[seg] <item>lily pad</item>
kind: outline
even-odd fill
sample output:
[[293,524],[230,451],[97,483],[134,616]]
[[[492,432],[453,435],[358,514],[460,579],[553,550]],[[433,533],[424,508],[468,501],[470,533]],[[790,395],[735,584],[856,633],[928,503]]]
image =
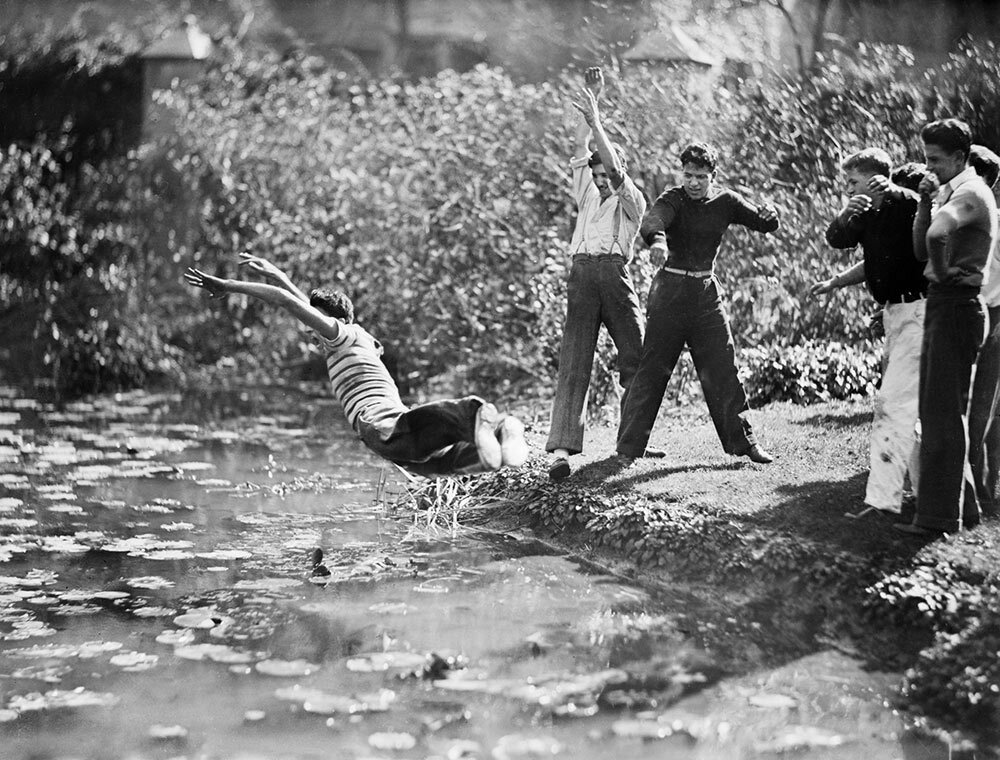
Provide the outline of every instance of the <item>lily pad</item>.
[[380,732],[369,735],[368,740],[369,745],[376,749],[399,751],[413,749],[416,745],[416,740],[411,734],[399,732]]
[[165,725],[155,724],[149,727],[148,734],[151,738],[166,741],[173,741],[186,739],[188,735],[188,731],[185,727],[178,725]]
[[320,665],[310,663],[304,660],[293,660],[289,661],[274,659],[270,660],[264,660],[256,663],[255,670],[259,673],[266,675],[277,677],[290,677],[307,676],[320,670]]
[[127,672],[139,672],[151,669],[158,663],[159,656],[137,652],[124,652],[110,657],[110,664],[121,668]]
[[789,726],[780,734],[772,740],[755,744],[754,748],[757,753],[777,753],[792,752],[817,747],[837,747],[846,743],[850,740],[839,733],[816,727],[799,725]]

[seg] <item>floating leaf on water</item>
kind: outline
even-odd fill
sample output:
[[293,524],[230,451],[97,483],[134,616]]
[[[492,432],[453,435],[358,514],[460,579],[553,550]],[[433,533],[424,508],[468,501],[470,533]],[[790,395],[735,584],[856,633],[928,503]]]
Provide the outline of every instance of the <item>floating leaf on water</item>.
[[13,497],[2,497],[0,500],[0,513],[4,513],[11,512],[18,508],[24,506],[24,502],[21,499]]
[[154,739],[166,741],[172,741],[186,739],[188,735],[188,731],[185,727],[178,725],[165,725],[155,724],[149,727],[148,733],[149,737]]
[[243,550],[229,549],[219,549],[208,552],[202,552],[196,553],[195,557],[217,561],[227,561],[232,560],[247,559],[253,556],[251,552]]
[[196,461],[176,463],[173,466],[177,469],[185,472],[204,471],[215,469],[215,465],[209,462]]
[[170,617],[176,615],[176,610],[172,608],[157,606],[148,606],[146,607],[138,607],[131,610],[131,613],[136,617],[143,618]]
[[85,553],[90,550],[89,546],[78,542],[73,538],[66,536],[44,536],[39,547],[43,552],[52,553],[77,554]]
[[158,635],[155,640],[159,643],[172,646],[185,646],[194,642],[196,638],[195,633],[190,629],[181,629],[179,630],[167,630]]
[[674,732],[673,727],[669,724],[653,720],[619,720],[612,724],[612,731],[616,736],[625,738],[658,739],[670,737]]
[[264,675],[279,677],[286,677],[307,676],[318,671],[321,665],[310,663],[304,660],[293,660],[289,661],[272,659],[258,662],[255,667],[256,671]]
[[0,723],[9,722],[17,719],[19,715],[17,711],[9,709],[0,708]]
[[59,690],[53,690],[43,693],[33,693],[21,696],[16,695],[9,700],[7,707],[20,713],[53,709],[87,707],[91,706],[106,707],[116,705],[120,698],[110,693],[101,693],[89,691],[81,686],[71,691]]
[[562,744],[553,738],[549,737],[529,737],[517,734],[502,736],[493,750],[492,755],[495,760],[524,760],[528,758],[542,758],[555,756],[562,752],[563,748]]
[[748,701],[752,705],[759,707],[773,709],[791,709],[797,707],[798,703],[794,698],[782,694],[774,693],[759,693],[750,696]]
[[178,626],[182,628],[207,629],[213,628],[223,622],[225,618],[213,608],[199,609],[190,610],[186,613],[176,617],[173,622]]
[[121,649],[123,645],[119,642],[109,641],[91,641],[80,644],[77,656],[82,659],[91,659],[105,653]]
[[36,645],[32,647],[6,650],[4,654],[9,657],[19,658],[42,659],[64,659],[78,656],[79,650],[76,646],[50,644],[48,645]]
[[10,678],[21,679],[39,680],[49,683],[56,683],[60,682],[63,676],[73,671],[70,666],[35,666],[23,668],[16,670],[10,674]]
[[328,693],[316,688],[304,687],[297,684],[290,687],[282,687],[275,690],[274,695],[278,700],[302,703],[309,700],[318,700],[327,696]]
[[376,749],[383,750],[406,750],[413,749],[416,745],[416,740],[411,734],[405,733],[383,732],[379,732],[370,735],[368,739],[369,745]]
[[134,588],[154,590],[172,588],[175,584],[175,582],[162,577],[153,575],[155,576],[142,576],[126,579],[126,584]]
[[227,646],[218,644],[205,643],[186,646],[179,646],[175,648],[174,653],[177,657],[184,659],[198,661],[208,659],[212,659],[211,655],[217,652],[230,649]]
[[159,656],[137,652],[124,652],[110,657],[110,664],[121,668],[127,672],[141,672],[155,667],[158,662]]
[[10,528],[14,530],[24,530],[38,525],[38,521],[34,519],[22,518],[0,518],[0,528]]
[[172,522],[161,525],[161,529],[168,532],[190,531],[195,529],[195,525],[187,522]]
[[129,555],[155,561],[175,561],[194,558],[194,554],[190,551],[175,549],[161,549],[142,552],[134,552]]
[[411,652],[377,652],[379,653],[363,654],[347,660],[346,665],[347,669],[356,672],[374,672],[395,669],[412,670],[421,668],[428,663],[428,656],[424,654]]
[[53,513],[79,515],[86,513],[84,509],[78,505],[62,503],[52,505],[47,508],[48,511]]
[[244,713],[244,722],[251,723],[260,722],[266,718],[266,712],[262,710],[246,710]]
[[96,599],[113,600],[128,598],[132,595],[127,592],[115,591],[97,591],[92,594],[92,597]]
[[781,753],[817,747],[833,747],[840,746],[848,742],[848,738],[838,733],[817,727],[798,725],[793,725],[788,727],[773,740],[759,743],[754,745],[755,751],[759,753]]

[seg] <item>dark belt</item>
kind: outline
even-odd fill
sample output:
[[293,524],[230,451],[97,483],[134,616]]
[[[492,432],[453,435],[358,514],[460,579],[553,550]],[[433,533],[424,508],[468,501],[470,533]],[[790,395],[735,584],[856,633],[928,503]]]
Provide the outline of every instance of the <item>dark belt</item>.
[[926,294],[919,292],[903,293],[895,298],[887,298],[885,302],[887,304],[894,304],[911,303],[917,301],[926,299]]

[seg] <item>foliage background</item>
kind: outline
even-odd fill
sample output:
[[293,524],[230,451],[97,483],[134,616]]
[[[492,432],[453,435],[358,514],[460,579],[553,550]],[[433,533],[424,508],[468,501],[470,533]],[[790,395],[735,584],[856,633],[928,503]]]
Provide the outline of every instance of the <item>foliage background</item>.
[[[10,136],[0,169],[1,330],[18,336],[55,385],[69,393],[143,384],[165,374],[176,379],[212,367],[269,377],[316,366],[308,339],[285,317],[236,298],[212,303],[181,285],[180,272],[188,264],[234,276],[237,251],[250,250],[273,259],[303,285],[339,284],[355,299],[360,320],[387,345],[387,361],[406,391],[418,395],[461,392],[530,395],[550,391],[561,331],[568,243],[574,220],[567,165],[578,115],[567,105],[580,77],[571,71],[543,83],[520,83],[496,68],[443,73],[433,79],[361,81],[302,54],[283,55],[245,42],[223,44],[212,68],[199,85],[163,96],[178,116],[176,137],[126,152],[116,132],[83,140],[85,119],[69,117],[33,140]],[[938,69],[916,77],[904,49],[861,46],[849,56],[834,54],[810,75],[778,76],[708,90],[682,70],[610,66],[604,113],[630,156],[633,175],[650,199],[674,179],[677,155],[688,140],[707,139],[723,149],[722,181],[756,201],[773,202],[783,217],[779,233],[763,236],[735,227],[726,238],[717,269],[728,296],[737,344],[745,350],[744,377],[756,401],[787,398],[803,401],[868,392],[878,378],[866,319],[873,306],[863,288],[845,289],[823,300],[806,297],[809,284],[853,262],[855,254],[826,247],[822,230],[840,204],[838,166],[842,155],[868,144],[883,145],[899,160],[918,157],[917,128],[924,120],[947,114],[965,118],[979,128],[978,140],[996,149],[1000,52],[991,44],[967,46]],[[45,74],[65,85],[72,69],[111,82],[134,66],[134,51],[122,40],[75,47],[75,67],[55,59],[10,56],[4,74],[10,82],[36,81]],[[605,339],[595,368],[593,407],[613,398],[613,351]],[[632,263],[637,289],[644,297],[653,270],[643,252]],[[681,403],[692,394],[690,366],[683,366],[669,392]]]

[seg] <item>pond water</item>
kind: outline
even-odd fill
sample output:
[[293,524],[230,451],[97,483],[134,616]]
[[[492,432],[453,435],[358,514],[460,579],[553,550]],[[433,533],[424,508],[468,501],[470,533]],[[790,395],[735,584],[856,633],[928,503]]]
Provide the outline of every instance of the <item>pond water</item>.
[[895,676],[865,673],[850,659],[831,651],[736,675],[728,665],[734,654],[714,644],[711,632],[728,625],[759,631],[766,622],[732,620],[688,589],[648,591],[536,541],[437,523],[397,507],[406,481],[359,446],[323,387],[223,391],[209,395],[137,393],[103,397],[58,408],[0,386],[0,757],[5,759],[318,758],[739,758],[807,751],[815,758],[945,757],[939,746],[907,742],[901,720],[887,706]]

